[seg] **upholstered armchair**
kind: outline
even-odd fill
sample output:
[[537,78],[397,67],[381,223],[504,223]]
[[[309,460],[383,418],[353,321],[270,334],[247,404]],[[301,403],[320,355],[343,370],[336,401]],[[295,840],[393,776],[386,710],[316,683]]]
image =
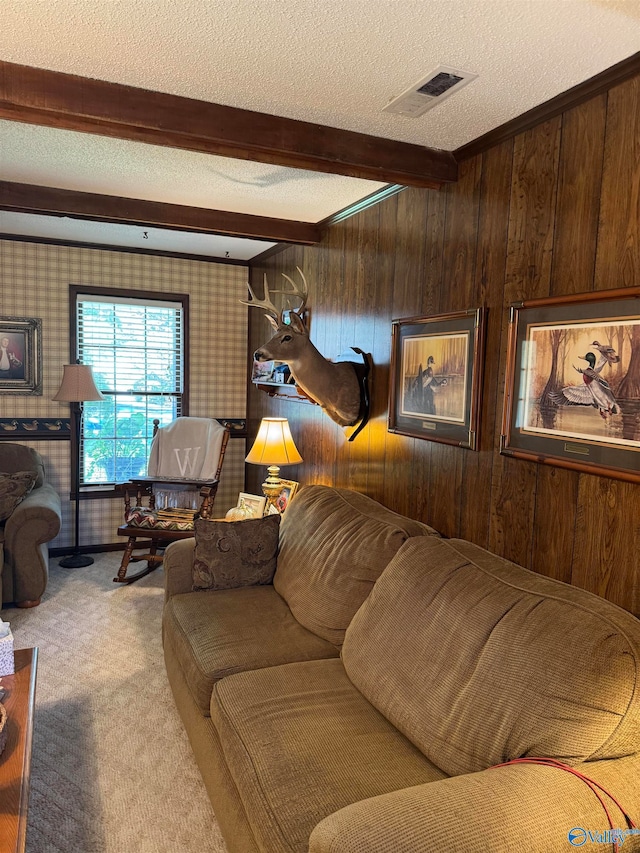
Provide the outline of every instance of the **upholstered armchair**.
[[58,534],[61,524],[61,504],[60,497],[46,480],[43,461],[39,453],[32,448],[15,443],[0,442],[0,587],[2,603],[14,603],[18,606],[27,607],[38,605],[48,581],[48,553],[47,544]]

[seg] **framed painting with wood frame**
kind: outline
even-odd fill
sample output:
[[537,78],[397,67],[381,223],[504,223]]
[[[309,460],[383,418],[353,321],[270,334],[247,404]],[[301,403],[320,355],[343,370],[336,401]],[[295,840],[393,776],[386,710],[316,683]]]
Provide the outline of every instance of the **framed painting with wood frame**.
[[640,483],[640,287],[525,301],[511,306],[505,400],[500,452],[507,455],[599,475]]
[[0,394],[25,395],[42,396],[42,349],[41,345],[42,321],[37,318],[0,317]]
[[486,314],[486,309],[478,308],[429,317],[418,317],[394,320],[392,324],[391,371],[388,430],[392,432],[477,450]]

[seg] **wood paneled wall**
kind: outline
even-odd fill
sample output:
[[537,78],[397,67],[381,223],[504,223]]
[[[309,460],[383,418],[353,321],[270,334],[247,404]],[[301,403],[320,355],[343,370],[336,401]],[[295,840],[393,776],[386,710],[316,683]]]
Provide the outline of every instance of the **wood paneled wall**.
[[[299,265],[310,282],[311,340],[330,359],[356,345],[374,356],[372,420],[352,444],[318,407],[269,397],[252,386],[249,391],[250,428],[255,432],[261,416],[286,415],[305,463],[282,471],[282,476],[303,482],[332,484],[363,491],[396,511],[430,523],[448,537],[462,537],[541,573],[588,589],[640,615],[640,486],[505,457],[499,451],[506,362],[508,305],[520,299],[640,285],[640,76],[461,164],[459,182],[441,191],[408,190],[329,229],[319,247],[286,249],[252,270],[253,285],[260,290],[264,271],[274,288]],[[387,433],[391,319],[482,306],[489,308],[479,452]],[[250,351],[272,336],[260,312],[251,310]],[[264,471],[248,465],[248,490],[259,493]]]

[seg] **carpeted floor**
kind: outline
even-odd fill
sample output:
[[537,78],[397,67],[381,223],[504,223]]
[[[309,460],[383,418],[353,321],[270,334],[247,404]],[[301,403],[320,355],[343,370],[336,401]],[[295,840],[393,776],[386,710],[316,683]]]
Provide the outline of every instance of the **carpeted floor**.
[[112,583],[121,554],[96,554],[94,566],[74,570],[59,568],[57,559],[51,560],[49,585],[40,606],[31,610],[5,609],[2,617],[11,623],[16,648],[39,646],[39,657],[27,843],[27,853],[224,853],[225,847],[174,703],[165,673],[161,642],[162,568],[129,586]]

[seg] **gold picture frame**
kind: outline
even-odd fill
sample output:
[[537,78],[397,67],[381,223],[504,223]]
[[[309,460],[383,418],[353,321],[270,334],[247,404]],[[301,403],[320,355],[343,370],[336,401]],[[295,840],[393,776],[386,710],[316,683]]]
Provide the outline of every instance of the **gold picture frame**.
[[298,482],[289,480],[281,479],[281,490],[275,501],[275,507],[280,514],[284,513],[293,497],[297,491],[299,484]]

